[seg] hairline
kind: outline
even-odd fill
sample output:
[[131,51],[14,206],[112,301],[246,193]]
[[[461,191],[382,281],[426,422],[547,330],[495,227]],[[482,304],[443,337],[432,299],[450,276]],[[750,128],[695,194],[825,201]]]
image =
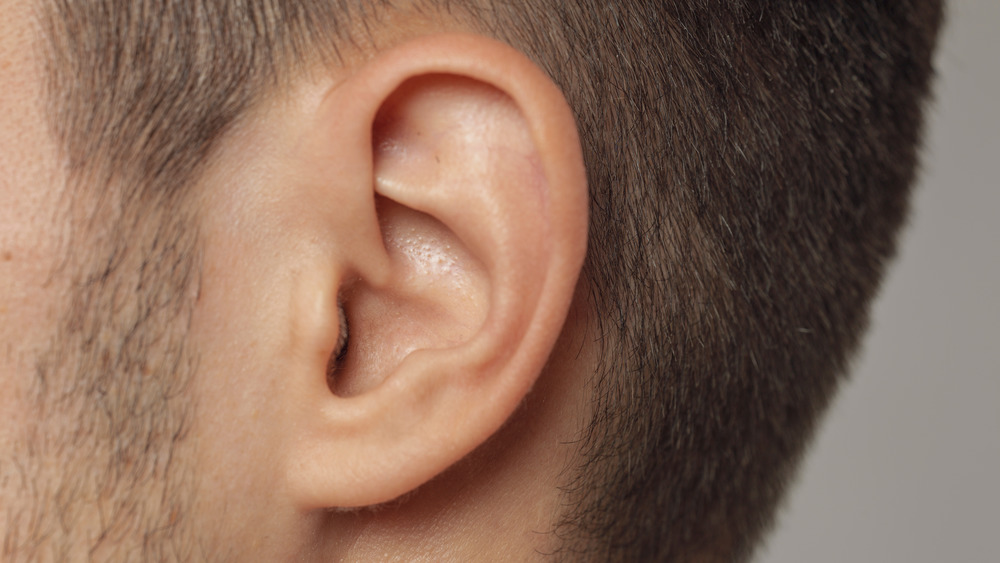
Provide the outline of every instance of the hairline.
[[[796,129],[802,124],[788,123],[789,132],[763,120],[770,117],[779,122],[783,116],[777,113],[772,116],[760,115],[769,109],[767,96],[801,96],[794,102],[818,104],[827,101],[807,88],[782,90],[782,76],[770,76],[774,84],[740,84],[738,70],[727,66],[726,58],[729,48],[740,55],[733,60],[745,70],[768,61],[751,59],[756,54],[764,57],[767,53],[741,53],[725,41],[741,39],[740,33],[717,33],[737,24],[740,13],[720,12],[713,35],[700,36],[701,30],[682,18],[698,16],[693,2],[679,2],[669,7],[670,14],[655,32],[664,33],[664,44],[656,47],[670,69],[666,75],[672,89],[685,92],[693,101],[687,104],[678,96],[657,98],[640,90],[627,102],[641,105],[637,108],[613,106],[614,97],[596,89],[607,84],[577,83],[581,77],[592,78],[581,70],[586,64],[574,50],[586,52],[590,49],[605,57],[628,46],[602,45],[580,19],[590,15],[586,10],[632,11],[631,17],[643,11],[642,3],[605,7],[588,1],[551,7],[546,23],[555,23],[552,34],[580,32],[579,37],[537,35],[550,43],[532,45],[531,28],[543,25],[508,12],[509,7],[484,0],[458,6],[459,13],[467,13],[487,33],[528,51],[564,89],[575,109],[583,135],[592,193],[591,202],[608,209],[599,209],[591,223],[590,241],[599,243],[607,228],[613,239],[627,250],[630,243],[639,248],[660,248],[673,244],[671,250],[690,263],[642,262],[636,256],[610,251],[593,252],[598,245],[591,245],[584,271],[592,298],[598,309],[593,317],[596,321],[601,363],[594,377],[596,412],[585,437],[578,480],[565,485],[567,494],[578,502],[569,506],[567,511],[582,510],[565,520],[557,533],[573,535],[567,552],[582,549],[589,539],[599,542],[616,541],[620,539],[596,537],[611,530],[622,531],[622,522],[608,522],[607,517],[618,513],[608,509],[607,500],[596,498],[598,485],[610,484],[617,493],[642,494],[633,489],[647,482],[653,470],[639,462],[639,466],[628,466],[612,460],[614,452],[635,446],[640,453],[647,454],[650,447],[663,444],[676,448],[674,455],[682,457],[689,450],[697,454],[697,447],[684,441],[684,432],[695,429],[708,433],[711,429],[700,428],[681,411],[663,415],[669,428],[647,427],[626,418],[616,409],[631,405],[628,393],[647,392],[651,395],[642,405],[659,409],[683,400],[709,401],[713,397],[721,401],[734,400],[741,391],[748,393],[773,393],[753,405],[733,405],[734,417],[754,418],[756,432],[765,432],[769,426],[798,425],[793,433],[782,435],[777,429],[769,447],[775,450],[761,453],[784,458],[773,463],[775,476],[765,479],[757,475],[745,476],[743,485],[759,485],[765,481],[764,489],[742,493],[757,495],[751,510],[772,505],[786,482],[819,412],[823,410],[844,371],[847,356],[853,351],[867,318],[863,308],[856,304],[812,315],[816,306],[829,305],[834,297],[819,292],[809,297],[814,301],[792,302],[797,307],[814,307],[799,312],[796,318],[770,318],[764,313],[748,317],[754,322],[778,322],[797,323],[811,331],[807,340],[803,333],[788,337],[781,326],[760,326],[777,342],[806,349],[790,361],[798,361],[802,365],[780,365],[784,358],[761,358],[753,355],[767,350],[750,346],[738,354],[728,349],[739,344],[728,341],[739,333],[728,325],[743,329],[741,316],[772,306],[756,284],[793,284],[793,280],[781,278],[785,273],[768,274],[760,262],[776,257],[759,248],[752,248],[753,226],[724,224],[733,204],[742,204],[740,196],[748,196],[747,205],[761,207],[728,218],[746,220],[754,213],[765,214],[770,211],[760,202],[765,197],[774,197],[776,204],[782,204],[780,197],[772,195],[714,193],[707,190],[727,188],[725,174],[745,164],[740,157],[751,148],[765,154],[768,149],[766,134],[780,134],[788,137],[769,140],[786,149],[791,142],[813,143],[817,154],[836,145],[832,142],[828,146]],[[225,113],[225,126],[215,130],[197,158],[132,162],[130,153],[114,156],[110,160],[135,166],[135,178],[165,178],[163,170],[171,166],[187,174],[187,182],[176,182],[161,193],[153,194],[158,202],[182,192],[182,187],[190,187],[200,165],[205,162],[212,145],[225,134],[226,128],[247,111],[266,89],[262,85],[279,83],[286,63],[301,54],[303,43],[278,48],[290,58],[275,56],[243,84],[253,83],[244,91],[237,85],[220,109]],[[831,272],[830,280],[842,280],[845,292],[857,292],[865,302],[876,287],[884,259],[894,251],[894,230],[905,214],[905,204],[887,198],[887,202],[875,201],[885,225],[873,225],[866,231],[871,248],[856,249],[843,242],[844,247],[827,252],[837,252],[844,272]],[[648,164],[650,156],[642,152],[641,141],[628,136],[637,128],[659,126],[644,120],[664,118],[674,130],[659,133],[674,135],[665,144],[681,151],[689,146],[683,135],[694,135],[693,146],[707,152],[702,163],[693,160],[669,161],[677,168],[652,178],[631,170]],[[906,145],[914,135],[912,123],[891,123],[882,115],[872,112],[872,117],[903,127],[901,132],[889,131],[902,139],[892,146],[900,150],[899,163],[889,162],[879,178],[897,187],[892,193],[901,193],[897,186],[910,182],[913,157]],[[663,224],[657,230],[647,229],[650,213],[655,218],[658,209],[642,206],[625,194],[595,192],[616,186],[647,190],[669,187],[678,191],[665,195],[651,194],[648,202],[663,207]],[[733,530],[732,553],[744,553],[749,547],[740,542],[752,541],[770,525],[770,518],[764,515],[755,519],[734,515],[747,529]],[[696,358],[700,350],[713,350],[728,357],[704,368],[728,370],[723,373],[680,374],[670,371],[685,365],[685,354]],[[783,154],[777,158],[807,158],[802,163],[771,163],[775,169],[767,171],[781,181],[780,174],[799,165],[808,173],[827,172],[823,167],[841,164],[836,154],[829,160],[808,160],[809,156],[791,151],[791,157]],[[781,387],[796,383],[786,376],[796,371],[810,372],[815,368],[813,389],[801,384],[796,390],[806,394],[799,405],[783,403],[775,398]],[[709,513],[704,517],[720,518],[721,503],[727,491],[724,487],[713,491],[694,491],[688,503]],[[630,78],[642,89],[655,90],[663,85],[643,82],[641,63],[635,66],[611,69],[605,77],[623,82],[610,85],[626,88]],[[746,132],[759,146],[731,146],[699,145],[696,141],[709,142],[722,126],[732,127],[728,134],[737,137]],[[728,523],[704,523],[702,528],[681,529],[675,533],[677,546],[696,547],[712,538],[683,539],[684,534],[706,534]],[[778,376],[755,381],[743,380],[741,376],[754,373],[746,364],[770,359],[774,368],[787,370]],[[679,486],[697,487],[702,468],[685,466],[680,458],[665,467],[678,470]],[[335,50],[346,39],[324,30],[320,33],[306,33],[308,40]],[[581,105],[605,103],[620,110],[631,109],[636,113],[580,113]],[[715,452],[709,462],[722,464],[724,455],[740,455],[741,450],[734,445],[737,436],[726,436],[725,451]],[[877,137],[878,133],[859,129],[868,145],[859,150],[879,151],[890,142]],[[629,387],[626,378],[636,373],[650,377],[649,385],[660,385],[661,389]],[[828,190],[827,197],[852,197],[858,195],[843,186],[816,184]],[[829,16],[860,9],[843,4],[812,8]],[[876,81],[887,77],[864,75],[862,87],[879,88],[886,101],[890,99],[885,86]],[[871,156],[865,163],[856,164],[864,155],[850,154],[841,158],[864,169],[879,161]],[[670,330],[687,323],[700,328],[701,332],[688,332],[685,336],[704,340],[686,342],[684,334]],[[816,21],[813,26],[823,29],[827,25],[846,35],[851,21],[838,28],[835,21]],[[749,411],[754,408],[764,409],[782,407],[788,411],[760,417]],[[905,78],[889,76],[910,89],[915,99],[921,97],[920,86],[907,83]],[[861,47],[880,49],[879,39],[856,34],[853,39],[870,41]],[[756,103],[748,108],[725,107],[726,96],[738,101]],[[755,218],[762,222],[773,221],[767,228],[776,229],[787,228],[777,219],[765,215]],[[802,273],[792,271],[789,275],[815,276],[824,271],[821,263]],[[695,516],[669,514],[673,519],[691,527]],[[845,92],[856,97],[840,103],[870,103],[861,93]],[[891,12],[913,7],[884,7],[884,23],[890,23]],[[565,56],[572,63],[559,66],[558,49],[571,49]],[[624,135],[613,143],[601,136],[605,130]],[[686,52],[694,44],[700,48],[692,60],[684,61]],[[660,292],[643,292],[643,284],[673,285],[657,288]],[[85,164],[86,160],[74,155],[69,141],[70,163]],[[750,17],[742,24],[753,25],[769,21],[761,12],[759,22]],[[622,169],[609,161],[619,157],[628,162],[629,167]],[[638,40],[627,31],[618,30],[617,39]],[[822,281],[807,278],[803,283],[822,289]],[[790,42],[795,34],[784,28],[781,41]],[[664,309],[661,316],[669,322],[650,316],[647,311]],[[914,81],[919,82],[926,69],[914,68]],[[419,5],[444,5],[447,12],[452,3],[429,1]],[[785,54],[789,61],[778,59],[780,63],[797,64],[796,56]],[[858,280],[851,280],[845,272],[855,267]],[[828,65],[823,71],[838,79],[835,68]],[[369,2],[359,0],[341,5],[368,6]],[[921,49],[914,58],[925,56],[926,44],[916,43]],[[650,441],[639,445],[626,442],[637,437]],[[940,8],[932,6],[923,8],[922,17]],[[628,273],[617,278],[605,274],[616,270]],[[699,375],[709,375],[716,379],[689,381]],[[779,51],[789,45],[778,44],[765,46]],[[692,405],[692,412],[708,409],[705,405]],[[363,6],[359,11],[363,22],[365,18],[370,16]],[[912,103],[898,110],[902,115],[911,110]],[[747,188],[760,188],[751,180],[745,179]],[[701,228],[703,233],[695,241],[693,229]],[[288,29],[309,29],[293,22]],[[62,132],[72,134],[76,129],[66,125]],[[736,388],[724,388],[722,381],[730,381]],[[629,514],[639,520],[645,519],[644,513]],[[815,230],[804,234],[817,237],[823,233]],[[873,112],[884,111],[881,107],[863,108]],[[604,546],[610,553],[620,545]],[[838,117],[850,119],[854,114],[844,113]],[[840,111],[844,108],[824,108],[824,111]],[[616,298],[636,301],[614,303]],[[850,252],[857,252],[860,256],[852,260]],[[626,215],[623,219],[615,215],[616,210]],[[656,494],[673,493],[660,488]],[[562,44],[576,38],[580,43]],[[753,132],[758,125],[765,134]],[[767,279],[747,277],[773,275]],[[109,170],[121,171],[121,167],[111,166]],[[629,61],[627,51],[620,60]],[[641,542],[643,538],[621,540]],[[845,176],[845,181],[860,179]],[[836,217],[845,222],[852,218]],[[757,469],[769,466],[762,462]],[[268,44],[283,45],[276,40]],[[684,157],[670,154],[671,159]],[[817,71],[819,78],[828,77]],[[177,173],[173,179],[185,176]]]

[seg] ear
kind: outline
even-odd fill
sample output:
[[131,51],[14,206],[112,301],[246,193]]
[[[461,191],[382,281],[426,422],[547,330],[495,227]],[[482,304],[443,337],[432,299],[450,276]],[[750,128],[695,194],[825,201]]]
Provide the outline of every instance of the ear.
[[[569,106],[551,80],[522,54],[501,43],[474,35],[439,35],[417,39],[365,61],[318,104],[315,132],[304,145],[305,168],[316,170],[315,179],[336,178],[336,192],[317,190],[308,206],[332,208],[338,251],[314,287],[322,297],[299,309],[304,320],[300,325],[305,361],[289,383],[294,433],[287,454],[287,483],[300,508],[364,506],[389,501],[429,481],[488,439],[513,413],[541,373],[563,325],[586,250],[587,189],[579,141]],[[337,349],[346,329],[350,334],[345,354]],[[338,322],[337,301],[343,308],[346,323]]]

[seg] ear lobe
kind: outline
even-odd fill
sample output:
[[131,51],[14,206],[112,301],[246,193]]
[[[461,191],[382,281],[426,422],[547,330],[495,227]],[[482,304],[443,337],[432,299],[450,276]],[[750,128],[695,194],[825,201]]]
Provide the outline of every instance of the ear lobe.
[[[445,35],[422,38],[374,58],[334,91],[324,104],[331,114],[356,122],[339,131],[365,131],[370,152],[372,190],[377,193],[380,235],[388,256],[387,274],[376,280],[365,280],[362,266],[353,268],[361,277],[344,293],[352,342],[346,362],[333,376],[332,394],[324,387],[325,362],[301,387],[299,433],[289,453],[288,483],[302,508],[366,506],[392,500],[436,476],[482,443],[506,421],[540,375],[565,320],[585,253],[587,196],[581,153],[571,112],[558,89],[529,60],[506,45],[479,36]],[[364,265],[365,256],[350,256],[344,261]],[[371,240],[357,248],[373,248]]]

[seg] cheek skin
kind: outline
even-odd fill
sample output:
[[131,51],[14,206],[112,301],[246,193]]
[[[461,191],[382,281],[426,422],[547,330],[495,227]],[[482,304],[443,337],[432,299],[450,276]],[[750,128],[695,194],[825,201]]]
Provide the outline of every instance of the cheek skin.
[[33,379],[37,352],[46,345],[55,329],[59,303],[64,302],[65,284],[54,272],[60,258],[60,241],[66,232],[58,224],[62,214],[59,206],[65,178],[58,163],[55,144],[49,134],[47,117],[41,104],[43,77],[32,41],[37,32],[31,22],[30,3],[1,2],[4,17],[0,19],[0,390],[0,414],[4,421],[0,426],[0,456],[10,451],[16,432],[26,421],[25,396]]
[[[290,319],[295,315],[294,297],[305,291],[288,292],[288,286],[304,289],[289,279],[300,280],[300,273],[287,265],[289,233],[273,210],[280,204],[267,196],[266,184],[273,181],[274,170],[266,155],[273,151],[247,149],[248,144],[260,149],[270,141],[246,131],[235,131],[221,148],[218,157],[194,190],[202,195],[198,205],[203,257],[201,288],[190,335],[199,356],[198,374],[192,390],[202,404],[194,424],[201,489],[195,510],[205,521],[223,529],[217,530],[219,543],[248,550],[245,554],[236,553],[236,560],[302,560],[291,546],[309,545],[300,532],[301,515],[286,499],[282,487],[283,449],[296,430],[286,425],[287,414],[295,409],[283,401],[287,388],[302,372],[291,359],[298,341]],[[239,158],[246,150],[252,158]],[[331,304],[330,311],[336,316],[335,304]]]

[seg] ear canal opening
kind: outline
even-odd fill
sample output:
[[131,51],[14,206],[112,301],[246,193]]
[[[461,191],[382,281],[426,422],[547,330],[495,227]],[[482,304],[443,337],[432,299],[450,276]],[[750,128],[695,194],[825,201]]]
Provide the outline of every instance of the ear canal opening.
[[341,371],[350,348],[350,342],[349,325],[343,301],[338,299],[338,318],[339,326],[337,343],[332,351],[326,366],[326,380],[328,388],[333,394],[337,395],[337,378]]
[[[525,233],[543,234],[543,181],[533,136],[522,112],[509,95],[490,84],[456,74],[434,73],[407,78],[387,96],[369,126],[375,213],[387,259],[384,279],[376,281],[359,277],[345,295],[351,302],[341,332],[353,338],[344,348],[331,346],[325,375],[328,388],[336,397],[349,398],[368,393],[396,376],[408,357],[417,358],[408,365],[422,364],[438,357],[424,352],[468,350],[468,354],[486,354],[484,344],[466,349],[466,343],[479,342],[505,317],[512,323],[528,315],[517,308],[492,309],[502,295],[509,295],[503,303],[513,303],[521,293],[530,302],[539,286],[522,293],[518,280],[532,278],[528,263],[543,255],[548,242]],[[517,257],[512,249],[524,247]]]

